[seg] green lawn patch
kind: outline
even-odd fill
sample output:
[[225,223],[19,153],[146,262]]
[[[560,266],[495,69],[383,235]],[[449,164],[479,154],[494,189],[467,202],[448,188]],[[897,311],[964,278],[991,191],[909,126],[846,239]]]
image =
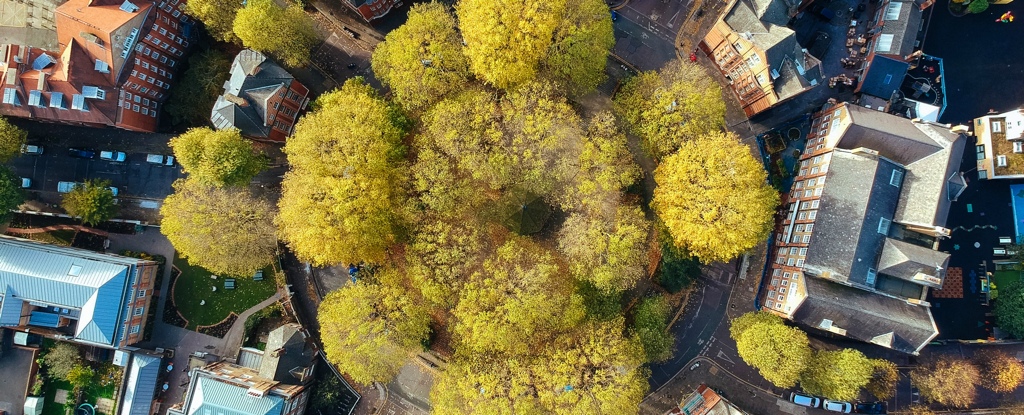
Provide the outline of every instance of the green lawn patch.
[[74,400],[73,392],[73,388],[70,383],[64,380],[58,380],[48,379],[45,381],[44,392],[44,407],[41,415],[65,415],[65,405],[56,403],[54,400],[58,389],[68,390],[68,401]]
[[74,230],[54,230],[48,232],[25,234],[15,234],[15,236],[22,237],[31,240],[63,246],[71,246],[73,240],[77,232]]
[[188,320],[188,329],[216,324],[229,316],[232,312],[239,314],[272,296],[276,291],[273,268],[269,266],[264,270],[265,279],[261,281],[252,281],[251,276],[235,277],[235,290],[224,289],[225,276],[219,274],[217,279],[211,279],[212,272],[197,266],[190,265],[187,261],[176,256],[173,263],[182,273],[176,280],[173,290],[173,301],[181,315]]
[[1021,271],[1010,269],[1007,270],[998,270],[993,273],[993,281],[998,289],[1001,289],[1007,286],[1012,282],[1019,281],[1021,278]]

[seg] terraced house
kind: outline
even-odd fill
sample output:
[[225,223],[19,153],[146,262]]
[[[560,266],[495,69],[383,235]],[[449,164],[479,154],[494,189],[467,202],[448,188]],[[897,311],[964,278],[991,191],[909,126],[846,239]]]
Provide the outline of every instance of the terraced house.
[[[192,20],[181,11],[185,0],[145,1],[133,0],[69,0],[53,9],[53,24],[34,27],[38,22],[24,20],[25,28],[0,28],[0,35],[13,42],[0,46],[3,99],[0,105],[0,114],[46,121],[97,127],[110,126],[136,131],[156,132],[160,110],[192,39]],[[41,3],[54,5],[43,0],[36,0]]]
[[1016,109],[1008,112],[991,114],[974,119],[974,134],[977,138],[976,150],[979,179],[1013,179],[1024,178],[1024,110]]
[[916,355],[938,332],[926,300],[929,289],[941,289],[950,254],[937,251],[938,240],[951,234],[945,226],[950,204],[966,189],[966,182],[958,169],[966,141],[958,127],[955,132],[945,125],[904,118],[842,102],[815,115],[806,149],[790,192],[784,198],[785,210],[777,222],[771,267],[761,285],[760,307],[806,326]]

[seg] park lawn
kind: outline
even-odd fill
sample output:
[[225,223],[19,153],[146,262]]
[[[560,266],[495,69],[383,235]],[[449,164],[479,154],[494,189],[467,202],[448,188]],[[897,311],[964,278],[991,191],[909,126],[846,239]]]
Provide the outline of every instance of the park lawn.
[[[197,266],[190,265],[186,260],[175,256],[174,264],[182,273],[176,280],[173,290],[173,300],[177,309],[188,322],[188,328],[193,330],[200,326],[213,325],[223,320],[233,312],[239,314],[274,295],[276,288],[273,269],[270,265],[264,269],[264,279],[260,281],[253,281],[250,276],[235,278],[236,288],[232,290],[224,289],[225,276],[220,276],[216,279],[211,278],[212,272]],[[218,288],[216,292],[212,291],[214,287]],[[206,304],[200,305],[203,300]]]
[[1021,271],[1010,269],[1007,270],[998,270],[993,273],[993,281],[998,289],[1002,289],[1009,285],[1012,282],[1019,281],[1021,278]]

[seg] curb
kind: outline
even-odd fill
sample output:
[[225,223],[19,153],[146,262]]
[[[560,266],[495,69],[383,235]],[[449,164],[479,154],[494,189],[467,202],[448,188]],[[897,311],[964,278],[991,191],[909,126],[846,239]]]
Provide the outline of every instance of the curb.
[[702,356],[698,356],[688,361],[684,366],[684,368],[671,377],[667,382],[657,389],[649,393],[643,398],[641,402],[648,399],[667,387],[678,376],[685,371],[689,371],[689,367],[698,362],[708,364],[714,366],[720,371],[724,372],[735,380],[747,386],[772,396],[778,396],[775,392],[756,386],[737,376],[707,357]]

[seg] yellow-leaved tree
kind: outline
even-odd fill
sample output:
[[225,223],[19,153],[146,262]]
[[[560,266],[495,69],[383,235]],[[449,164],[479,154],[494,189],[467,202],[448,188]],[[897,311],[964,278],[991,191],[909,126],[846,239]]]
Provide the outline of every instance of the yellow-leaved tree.
[[396,240],[403,218],[406,172],[403,142],[405,120],[368,85],[357,78],[347,81],[341,89],[320,97],[315,110],[301,119],[284,149],[291,168],[284,178],[277,222],[280,236],[300,258],[318,265],[348,262],[383,262],[387,250]]
[[645,274],[648,259],[646,254],[647,242],[651,227],[639,207],[623,204],[610,215],[604,215],[597,212],[575,212],[569,215],[558,234],[558,248],[568,259],[570,271],[578,279],[591,281],[596,287],[606,291],[617,291],[629,289]]
[[571,178],[568,183],[555,197],[564,210],[585,210],[607,214],[613,214],[624,189],[636,181],[640,171],[626,145],[626,136],[616,126],[614,116],[609,112],[602,112],[595,115],[590,121],[586,132],[579,146],[578,162],[572,167]]
[[542,73],[564,85],[574,94],[582,94],[593,90],[606,79],[605,68],[610,49],[614,46],[615,40],[609,8],[604,0],[574,0],[566,2],[566,10],[553,35],[553,39],[541,68]]
[[233,24],[233,32],[245,47],[261,52],[268,53],[288,66],[295,67],[305,66],[310,61],[310,54],[318,39],[311,20],[305,13],[301,6],[293,5],[283,8],[272,0],[246,0],[246,6],[237,11]]
[[655,171],[656,188],[652,205],[670,232],[674,244],[700,259],[704,263],[729,261],[763,241],[771,230],[773,215],[779,201],[779,194],[766,183],[766,173],[761,165],[750,153],[750,149],[744,145],[731,133],[714,132],[686,141],[677,152],[665,158]]
[[189,178],[206,185],[221,187],[226,186],[246,186],[267,164],[266,156],[254,149],[252,142],[242,137],[238,129],[213,130],[208,127],[191,128],[184,133],[171,139],[169,143],[173,150],[176,158]]
[[220,41],[229,42],[233,42],[237,40],[233,30],[234,21],[238,10],[242,8],[243,2],[236,0],[191,0],[184,4],[184,11],[190,15],[201,21],[211,36]]

